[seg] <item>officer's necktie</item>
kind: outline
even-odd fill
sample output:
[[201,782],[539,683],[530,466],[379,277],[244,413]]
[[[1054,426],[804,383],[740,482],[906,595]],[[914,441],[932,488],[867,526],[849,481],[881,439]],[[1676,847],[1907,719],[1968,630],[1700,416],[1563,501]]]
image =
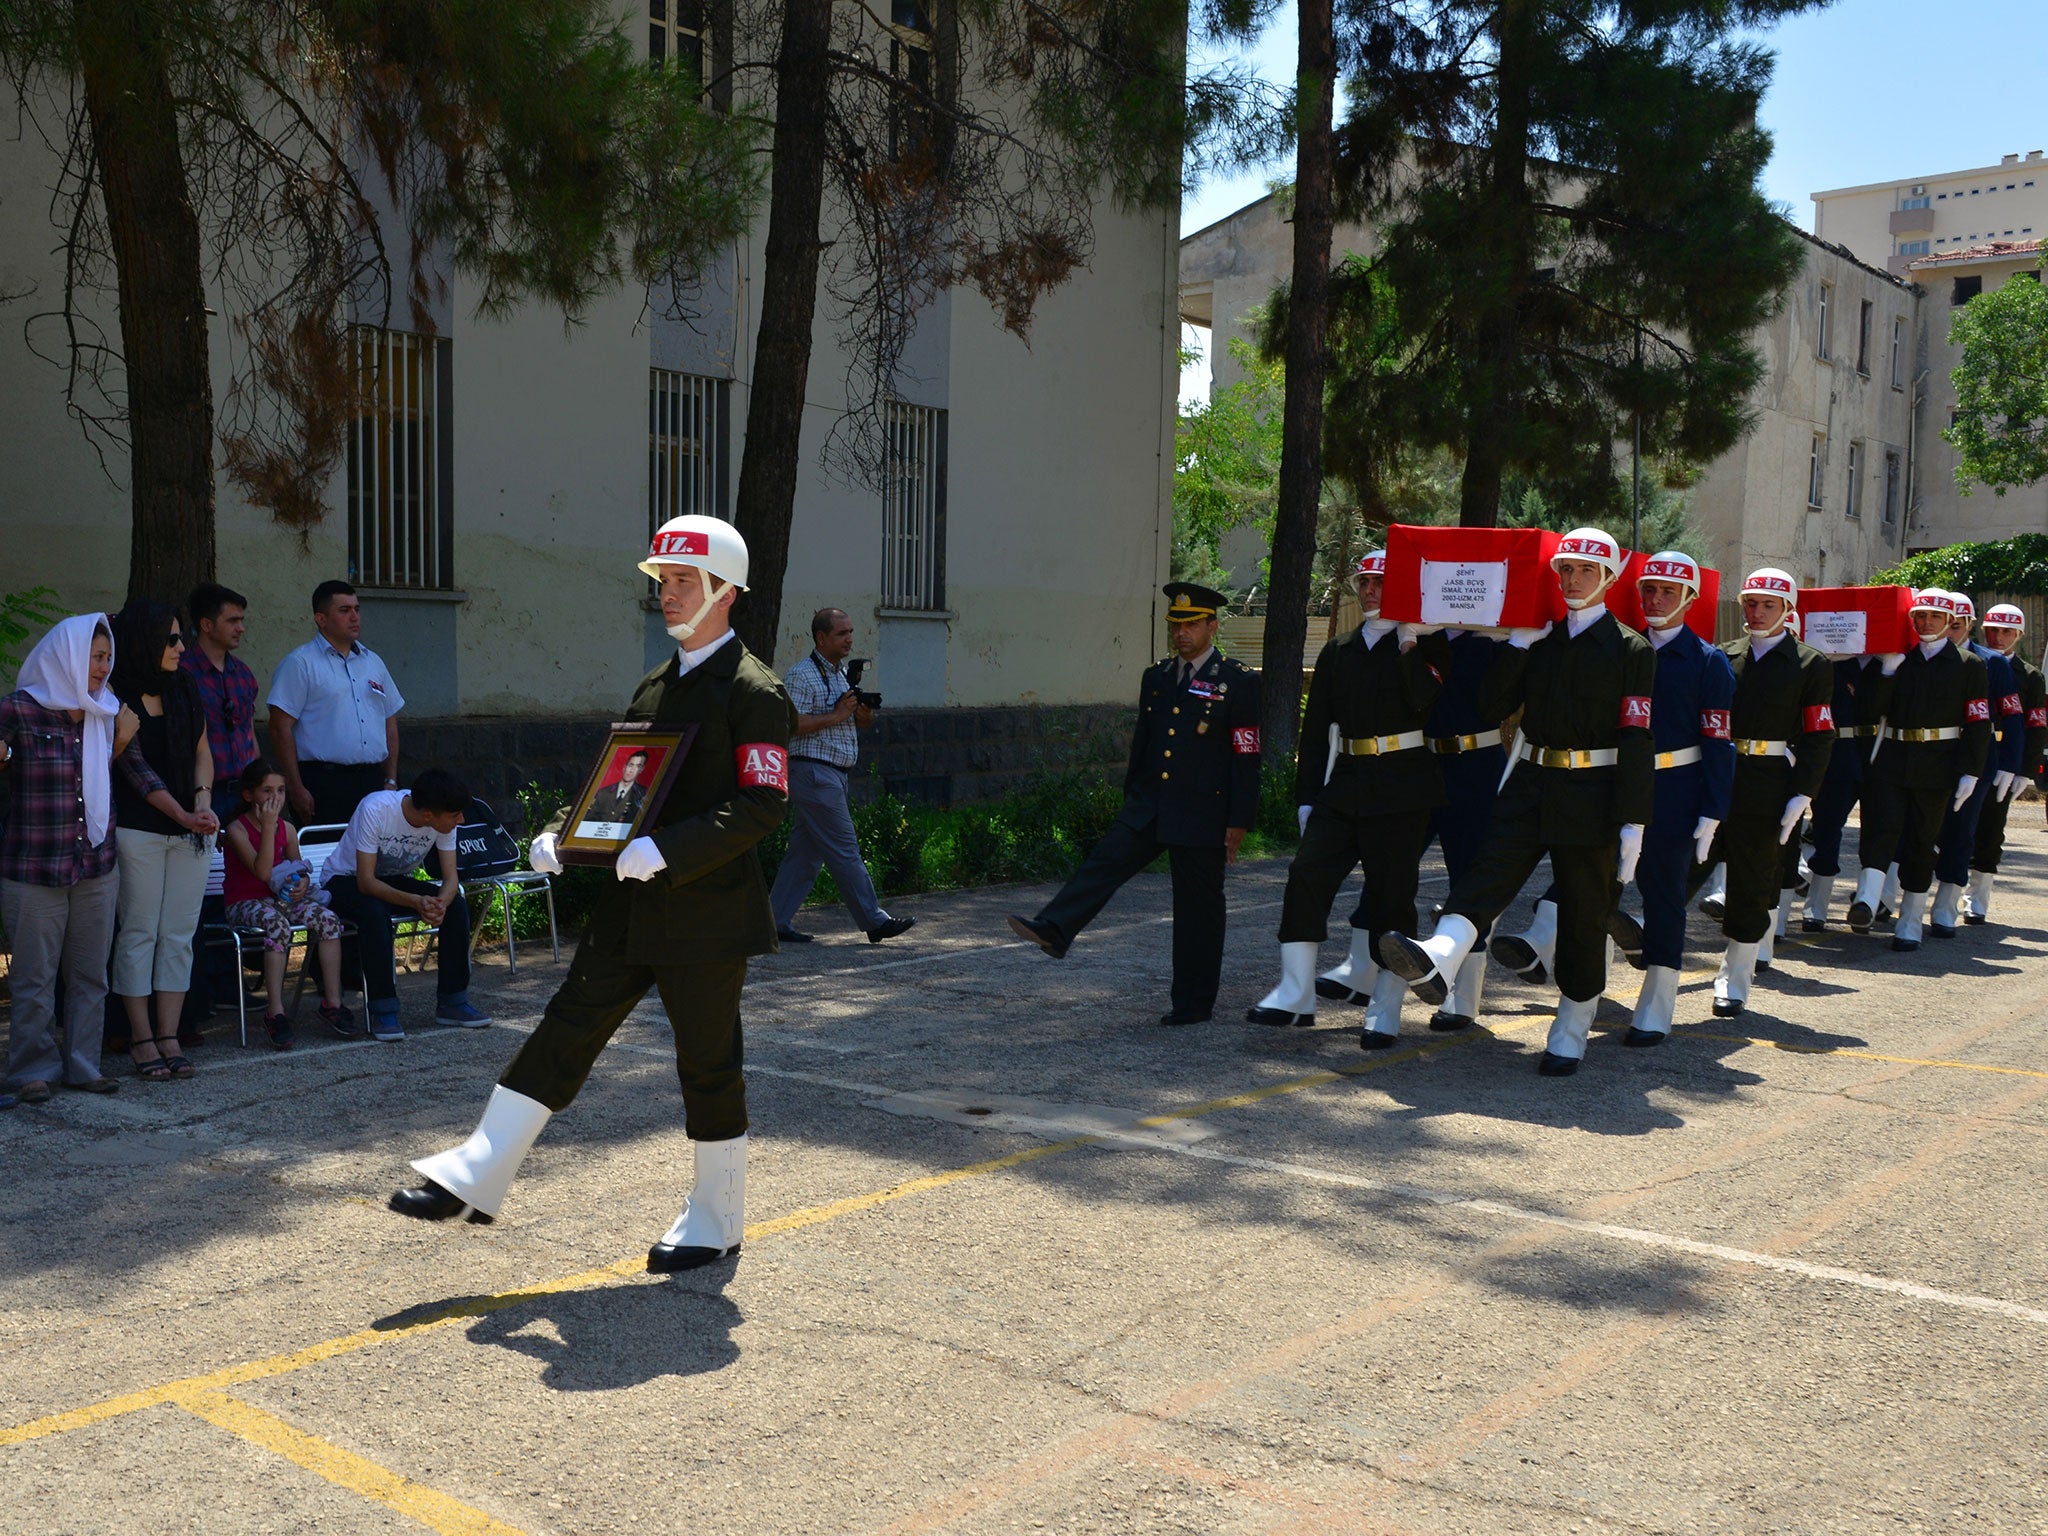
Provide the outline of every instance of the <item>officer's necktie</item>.
[[1178,687],[1185,688],[1189,684],[1191,673],[1191,663],[1184,660],[1179,663]]

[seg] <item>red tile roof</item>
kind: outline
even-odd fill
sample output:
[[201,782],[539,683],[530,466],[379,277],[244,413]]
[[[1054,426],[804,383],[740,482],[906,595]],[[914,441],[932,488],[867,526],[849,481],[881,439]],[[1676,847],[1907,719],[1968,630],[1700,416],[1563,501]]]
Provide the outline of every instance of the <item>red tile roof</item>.
[[2041,249],[2042,241],[2038,239],[2025,240],[2001,240],[1991,241],[1948,252],[1921,257],[1910,263],[1911,269],[1916,271],[1942,265],[2014,259],[2037,255]]

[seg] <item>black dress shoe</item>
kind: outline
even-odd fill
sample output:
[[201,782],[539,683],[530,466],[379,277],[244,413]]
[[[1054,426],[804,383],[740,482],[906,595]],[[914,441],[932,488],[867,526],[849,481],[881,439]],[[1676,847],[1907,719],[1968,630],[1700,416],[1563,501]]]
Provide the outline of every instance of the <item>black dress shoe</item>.
[[1714,895],[1701,899],[1699,906],[1700,913],[1715,921],[1721,921],[1725,916],[1725,895]]
[[1176,1008],[1159,1017],[1158,1023],[1163,1026],[1176,1027],[1209,1022],[1213,1012],[1209,1009],[1194,1010]]
[[787,944],[802,944],[812,942],[814,936],[786,927],[777,927],[777,937],[779,942]]
[[1754,969],[1757,974],[1768,973],[1773,967],[1773,960],[1760,958],[1755,962]]
[[1608,917],[1607,932],[1629,965],[1636,970],[1646,969],[1643,957],[1644,938],[1642,926],[1636,917],[1617,909]]
[[1561,1056],[1545,1051],[1539,1061],[1537,1069],[1540,1075],[1557,1077],[1574,1075],[1580,1067],[1580,1059]]
[[1245,1016],[1247,1022],[1276,1027],[1312,1027],[1316,1021],[1315,1012],[1298,1013],[1286,1010],[1256,1006],[1248,1009]]
[[1973,926],[1984,925],[1988,920],[1988,915],[1965,914],[1963,921],[1967,924]]
[[1925,931],[1928,936],[1943,939],[1953,939],[1956,935],[1956,928],[1930,922],[1925,926]]
[[1522,980],[1540,986],[1546,979],[1546,969],[1533,946],[1518,935],[1500,935],[1491,940],[1488,947],[1491,957]]
[[1716,998],[1712,1004],[1712,1013],[1714,1017],[1729,1018],[1738,1016],[1744,1011],[1746,1003],[1740,1000]]
[[906,932],[914,926],[916,919],[908,915],[899,917],[891,917],[875,928],[867,930],[866,936],[870,944],[878,944]]
[[1398,932],[1387,932],[1377,941],[1381,964],[1407,982],[1416,995],[1433,1006],[1442,1004],[1448,994],[1448,985],[1435,968],[1434,961],[1418,942]]
[[1865,902],[1858,900],[1851,904],[1847,916],[1848,925],[1852,932],[1858,934],[1868,934],[1874,922],[1874,914],[1870,906]]
[[1018,937],[1036,945],[1054,959],[1064,958],[1070,945],[1050,925],[1037,920],[1012,915],[1007,918],[1009,927]]
[[418,1219],[442,1222],[468,1210],[468,1221],[473,1224],[491,1224],[494,1218],[488,1214],[471,1208],[458,1196],[432,1180],[426,1180],[421,1187],[395,1191],[388,1201],[388,1207],[395,1212]]
[[1873,920],[1879,923],[1892,921],[1895,915],[1887,905],[1880,902],[1876,909]]
[[1806,917],[1801,920],[1801,932],[1814,933],[1826,931],[1828,925],[1824,919]]
[[1920,941],[1907,939],[1894,935],[1890,945],[1891,949],[1896,952],[1910,952],[1917,951],[1921,946]]
[[1363,1050],[1371,1051],[1390,1049],[1401,1043],[1398,1035],[1363,1028],[1360,1033],[1360,1045]]
[[1656,1047],[1666,1042],[1667,1036],[1666,1032],[1645,1030],[1631,1026],[1623,1037],[1622,1044],[1627,1047],[1638,1048]]
[[1430,1018],[1428,1026],[1434,1032],[1453,1032],[1473,1027],[1477,1024],[1476,1018],[1457,1015],[1440,1009]]
[[647,1271],[653,1273],[676,1273],[709,1265],[729,1256],[736,1256],[742,1251],[739,1243],[727,1249],[657,1243],[650,1248],[647,1259]]
[[1348,1004],[1363,1005],[1369,1001],[1368,995],[1354,990],[1342,982],[1319,976],[1315,983],[1315,991],[1318,997]]

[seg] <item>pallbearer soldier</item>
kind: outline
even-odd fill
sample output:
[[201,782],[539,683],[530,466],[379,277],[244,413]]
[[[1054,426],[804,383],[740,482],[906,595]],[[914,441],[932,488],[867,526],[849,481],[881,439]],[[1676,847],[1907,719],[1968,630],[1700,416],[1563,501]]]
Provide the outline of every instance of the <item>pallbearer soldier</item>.
[[1867,657],[1849,657],[1834,661],[1832,707],[1838,740],[1810,814],[1808,838],[1812,848],[1809,864],[1810,882],[1802,917],[1802,931],[1824,932],[1837,877],[1841,874],[1840,851],[1844,827],[1860,796],[1865,769],[1880,722],[1864,713],[1859,691],[1866,668],[1877,665]]
[[1969,636],[1975,617],[1973,601],[1962,593],[1950,593],[1955,607],[1949,630],[1950,643],[1964,654],[1983,660],[1995,738],[1982,765],[1971,797],[1944,818],[1935,870],[1936,886],[1927,922],[1927,930],[1936,937],[1954,938],[1983,815],[1991,802],[2004,803],[2006,795],[2018,785],[2024,755],[2025,712],[2017,676],[2004,654],[1973,642]]
[[[1489,636],[1467,631],[1445,630],[1452,659],[1426,728],[1443,777],[1446,800],[1431,816],[1431,834],[1440,846],[1450,883],[1459,880],[1483,847],[1507,755],[1498,721],[1488,721],[1479,707],[1479,692],[1503,642]],[[1317,978],[1318,997],[1366,1004],[1381,972],[1372,945],[1368,896],[1363,890],[1351,918],[1351,950],[1342,964]],[[1466,1028],[1479,1018],[1487,959],[1482,945],[1467,959],[1443,1005],[1429,1022],[1434,1030]]]
[[1012,931],[1059,959],[1120,887],[1165,851],[1170,857],[1173,903],[1173,972],[1170,1009],[1158,1022],[1176,1027],[1210,1019],[1219,985],[1225,930],[1224,872],[1254,821],[1259,797],[1260,676],[1214,649],[1224,595],[1197,584],[1175,581],[1164,588],[1173,653],[1144,674],[1120,816],[1057,895],[1034,917],[1010,916]]
[[1987,668],[1981,658],[1959,652],[1949,641],[1947,628],[1956,608],[1949,594],[1931,588],[1916,594],[1909,616],[1921,642],[1905,654],[1882,656],[1876,674],[1866,673],[1862,706],[1885,722],[1864,785],[1859,853],[1862,869],[1857,895],[1848,913],[1851,931],[1865,934],[1871,927],[1888,866],[1896,860],[1902,893],[1892,948],[1909,951],[1919,948],[1927,896],[1933,878],[1934,846],[1947,810],[1963,805],[1974,790],[1992,740]]
[[1995,605],[1985,613],[1983,631],[1986,645],[2005,659],[2016,675],[2023,722],[2022,753],[2019,771],[2002,796],[1994,796],[1985,807],[1977,829],[1968,893],[1963,904],[1964,921],[1974,925],[1987,921],[1995,875],[2002,855],[2009,805],[2026,782],[2040,782],[2048,755],[2048,676],[2022,655],[2018,647],[2024,628],[2024,613],[2014,605]]
[[1499,719],[1522,707],[1521,731],[1485,847],[1473,868],[1454,886],[1433,937],[1422,943],[1396,931],[1379,942],[1381,961],[1430,1003],[1441,1003],[1475,945],[1548,853],[1556,882],[1558,915],[1555,966],[1561,997],[1539,1070],[1549,1076],[1576,1072],[1605,982],[1608,915],[1613,908],[1618,882],[1633,878],[1653,800],[1652,700],[1655,662],[1650,644],[1610,616],[1601,598],[1622,570],[1617,541],[1598,529],[1579,528],[1563,536],[1551,560],[1569,614],[1562,624],[1512,631],[1481,696],[1482,712]]
[[[1315,1022],[1316,962],[1332,901],[1355,862],[1363,869],[1362,906],[1373,942],[1389,932],[1415,933],[1419,862],[1430,833],[1430,813],[1445,802],[1443,781],[1425,729],[1451,658],[1441,635],[1380,618],[1385,554],[1373,550],[1360,561],[1354,576],[1364,617],[1359,629],[1325,645],[1315,664],[1299,740],[1295,791],[1303,838],[1289,869],[1280,927],[1281,981],[1246,1017],[1255,1024],[1307,1026]],[[1384,972],[1375,979],[1366,1010],[1360,1045],[1368,1050],[1390,1046],[1397,1040],[1404,982]]]
[[1798,848],[1794,833],[1823,780],[1836,739],[1832,712],[1833,670],[1826,658],[1790,633],[1786,622],[1796,607],[1797,586],[1785,571],[1764,567],[1749,575],[1741,590],[1745,636],[1724,646],[1736,678],[1732,714],[1735,766],[1730,812],[1708,857],[1728,865],[1723,932],[1728,941],[1714,987],[1713,1014],[1726,1018],[1744,1011],[1761,943],[1773,927],[1783,891],[1796,880]]
[[[751,654],[730,627],[730,608],[749,575],[747,546],[731,525],[710,516],[684,516],[663,523],[640,570],[659,581],[662,617],[679,650],[640,682],[623,718],[696,730],[651,828],[618,854],[614,881],[603,886],[564,983],[500,1080],[472,1137],[461,1146],[414,1162],[427,1181],[390,1198],[393,1210],[426,1219],[495,1217],[520,1163],[549,1117],[572,1102],[601,1049],[651,987],[658,989],[674,1035],[687,1132],[695,1147],[695,1179],[682,1212],[647,1257],[650,1271],[691,1269],[739,1252],[743,1230],[748,1131],[739,1008],[748,957],[775,950],[774,922],[755,846],[787,813],[787,749],[797,718],[778,677]],[[556,844],[567,810],[532,845],[533,868],[559,874]]]
[[1639,954],[1644,974],[1625,1046],[1661,1045],[1672,1025],[1684,945],[1688,876],[1691,866],[1706,859],[1718,828],[1728,815],[1734,763],[1730,711],[1736,683],[1726,655],[1691,631],[1684,618],[1702,588],[1698,564],[1680,551],[1664,551],[1649,557],[1637,582],[1640,601],[1655,659],[1653,730],[1656,750],[1654,804],[1635,881],[1644,905],[1640,929],[1618,914],[1612,930],[1624,951]]

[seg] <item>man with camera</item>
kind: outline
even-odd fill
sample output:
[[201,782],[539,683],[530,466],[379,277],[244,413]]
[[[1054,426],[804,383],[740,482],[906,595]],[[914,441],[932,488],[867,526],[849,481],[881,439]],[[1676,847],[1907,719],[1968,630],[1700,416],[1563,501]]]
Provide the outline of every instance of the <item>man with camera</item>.
[[880,904],[864,863],[848,802],[849,775],[858,760],[858,729],[870,725],[881,695],[858,689],[862,660],[849,663],[854,631],[849,615],[834,607],[819,610],[812,619],[813,651],[786,673],[783,682],[800,716],[790,751],[791,838],[770,897],[779,939],[786,944],[808,942],[812,936],[794,929],[794,917],[811,890],[821,867],[829,868],[842,901],[871,943],[880,943],[913,927],[914,917],[892,917]]

